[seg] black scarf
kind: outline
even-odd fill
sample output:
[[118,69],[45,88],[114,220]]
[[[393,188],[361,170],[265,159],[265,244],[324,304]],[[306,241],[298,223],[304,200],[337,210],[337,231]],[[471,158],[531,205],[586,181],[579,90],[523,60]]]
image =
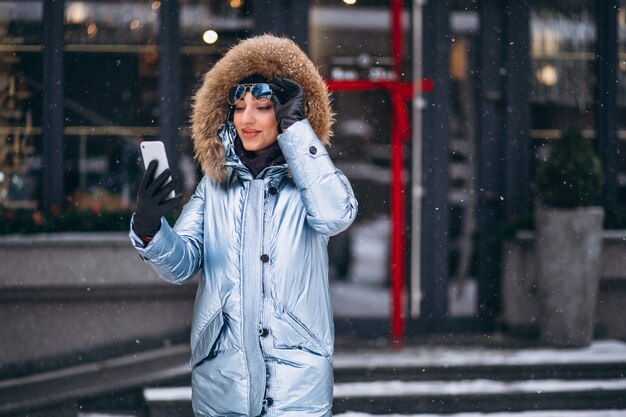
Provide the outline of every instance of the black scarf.
[[276,141],[267,148],[257,152],[249,151],[244,149],[241,139],[237,136],[235,139],[235,152],[245,166],[249,169],[252,174],[253,178],[255,178],[266,168],[272,166],[285,164],[286,162],[279,145],[277,141]]

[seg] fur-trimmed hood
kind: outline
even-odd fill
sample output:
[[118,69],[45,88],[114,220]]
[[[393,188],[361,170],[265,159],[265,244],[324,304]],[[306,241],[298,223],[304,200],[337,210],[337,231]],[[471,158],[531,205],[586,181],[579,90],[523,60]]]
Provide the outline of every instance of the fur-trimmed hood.
[[205,74],[203,84],[194,96],[191,121],[193,140],[196,160],[200,163],[203,173],[213,180],[220,182],[225,179],[226,174],[224,146],[217,135],[220,125],[225,122],[228,114],[227,94],[231,87],[244,78],[254,74],[260,74],[267,78],[280,77],[292,79],[302,85],[305,97],[304,113],[316,134],[323,143],[328,145],[332,134],[331,127],[334,120],[327,87],[316,67],[301,49],[291,40],[270,35],[262,35],[242,41],[232,48]]

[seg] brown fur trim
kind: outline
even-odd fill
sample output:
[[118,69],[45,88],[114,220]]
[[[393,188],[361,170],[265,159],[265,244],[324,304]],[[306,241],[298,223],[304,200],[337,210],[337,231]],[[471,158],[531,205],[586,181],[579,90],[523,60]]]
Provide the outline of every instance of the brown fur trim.
[[263,35],[244,40],[233,47],[205,74],[203,84],[194,96],[191,119],[192,133],[196,159],[201,165],[204,174],[216,181],[221,182],[225,180],[226,172],[224,165],[224,148],[217,135],[218,128],[226,119],[229,106],[226,99],[229,89],[240,80],[250,75],[257,73],[269,78],[279,77],[292,79],[302,85],[305,96],[305,104],[304,113],[321,141],[329,146],[332,134],[331,127],[334,120],[330,105],[329,94],[325,83],[316,67],[301,49],[291,40],[270,35]]

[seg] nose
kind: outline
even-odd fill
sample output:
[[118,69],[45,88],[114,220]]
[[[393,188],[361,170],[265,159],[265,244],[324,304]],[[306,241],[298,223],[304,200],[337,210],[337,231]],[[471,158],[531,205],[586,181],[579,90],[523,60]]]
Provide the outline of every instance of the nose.
[[242,113],[241,118],[242,123],[247,124],[252,123],[255,121],[252,102],[252,98],[250,94],[251,93],[246,93],[244,99],[246,103],[246,106]]
[[247,124],[253,123],[254,121],[254,116],[250,106],[247,106],[244,110],[241,119],[242,123]]

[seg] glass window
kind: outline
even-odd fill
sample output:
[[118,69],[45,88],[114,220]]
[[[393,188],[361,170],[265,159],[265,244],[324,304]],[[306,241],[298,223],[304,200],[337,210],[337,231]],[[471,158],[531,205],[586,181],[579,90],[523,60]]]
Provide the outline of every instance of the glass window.
[[39,183],[38,172],[41,168],[42,98],[42,21],[43,5],[42,1],[0,1],[0,207],[13,208],[36,208]]
[[[116,44],[120,50],[127,49],[131,45],[155,45],[157,41],[158,29],[158,14],[160,6],[160,1],[131,0],[93,0],[87,1],[65,0],[65,27],[64,40],[70,50],[77,50],[82,49],[74,45],[101,45],[101,50],[108,51]],[[87,51],[94,52],[92,47]]]
[[[69,209],[130,210],[141,174],[137,142],[159,138],[159,28],[162,5],[159,0],[66,0],[63,32],[64,70],[64,167],[64,190]],[[0,206],[38,208],[43,194],[41,176],[43,82],[42,71],[43,1],[0,1],[0,97],[3,101],[0,122]],[[197,182],[196,171],[188,126],[191,99],[204,74],[234,43],[248,35],[253,25],[250,1],[208,2],[204,0],[180,0],[179,16],[181,47],[181,134],[183,138],[181,168],[186,171],[184,184],[187,191],[193,190]]]
[[596,32],[593,2],[589,0],[574,2],[553,0],[555,1],[535,1],[531,7],[531,100],[531,133],[533,137],[542,139],[558,137],[560,130],[572,125],[579,127],[589,136],[593,136],[594,124],[594,73]]
[[390,144],[391,108],[387,91],[373,91],[333,92],[333,109],[337,114],[330,154],[336,166],[349,178],[359,204],[359,215],[352,226],[342,233],[330,239],[329,246],[331,289],[336,317],[385,317],[389,316],[390,244],[390,187],[391,181],[390,160],[391,148]]
[[[394,79],[390,23],[391,17],[389,2],[369,1],[360,1],[353,5],[348,5],[337,1],[315,0],[310,8],[309,21],[309,53],[313,58],[325,78],[338,81],[347,80],[368,80],[373,81]],[[403,53],[404,60],[401,70],[400,79],[408,79],[410,74],[410,47],[408,33],[409,10],[405,8],[402,21],[404,26]]]
[[[94,204],[109,209],[127,209],[132,204],[141,173],[138,162],[137,143],[143,140],[157,139],[159,135],[159,78],[158,32],[161,7],[161,1],[125,0],[70,1],[66,3],[65,42],[65,53],[66,193],[74,206],[81,209]],[[205,72],[237,41],[245,37],[253,23],[250,14],[250,2],[232,0],[228,2],[209,2],[202,0],[181,0],[179,8],[179,25],[181,41],[181,120],[182,151],[180,167],[183,172],[185,191],[192,192],[197,182],[197,168],[192,159],[193,151],[187,122],[191,111],[191,99],[199,85]]]
[[[251,1],[233,0],[222,2],[207,2],[203,0],[181,0],[180,5],[180,28],[182,41],[181,52],[181,118],[183,126],[187,126],[191,111],[191,101],[196,91],[200,86],[204,75],[223,55],[228,49],[240,40],[248,36],[254,23],[251,14]],[[182,129],[184,156],[182,162],[188,172],[195,168],[192,159],[193,149],[189,129]],[[186,175],[187,189],[195,188],[196,183],[190,175]]]
[[65,54],[64,70],[65,84],[64,94],[65,134],[64,140],[65,158],[65,192],[70,208],[83,209],[126,210],[134,199],[135,189],[140,178],[138,163],[137,143],[142,140],[155,139],[158,135],[158,70],[157,41],[160,1],[113,1],[66,1],[64,30]]
[[253,27],[254,23],[251,12],[251,0],[232,0],[220,2],[208,2],[204,0],[180,0],[180,8],[181,36],[184,49],[188,52],[192,51],[205,53],[209,50],[215,52],[216,48],[224,53],[227,46],[237,39],[243,38]]
[[476,183],[478,169],[477,140],[476,136],[478,116],[476,106],[477,79],[475,75],[477,71],[476,65],[479,61],[478,52],[479,16],[476,3],[462,0],[456,0],[453,4],[450,16],[450,28],[452,36],[449,54],[450,76],[450,108],[449,181],[449,250],[448,259],[449,274],[447,286],[448,314],[452,318],[477,316],[478,310],[478,282],[474,265],[477,201]]
[[[392,123],[392,110],[389,93],[384,90],[355,91],[335,90],[331,89],[333,110],[337,113],[330,152],[334,162],[349,178],[359,202],[359,216],[348,230],[330,239],[329,250],[331,273],[331,287],[335,316],[340,318],[389,317],[389,297],[390,261],[389,257],[390,225],[390,127]],[[312,3],[309,13],[309,53],[325,79],[336,82],[349,81],[373,81],[394,79],[390,31],[390,11],[388,2],[359,1],[354,6],[339,2],[318,0]],[[404,41],[405,53],[409,47]]]

